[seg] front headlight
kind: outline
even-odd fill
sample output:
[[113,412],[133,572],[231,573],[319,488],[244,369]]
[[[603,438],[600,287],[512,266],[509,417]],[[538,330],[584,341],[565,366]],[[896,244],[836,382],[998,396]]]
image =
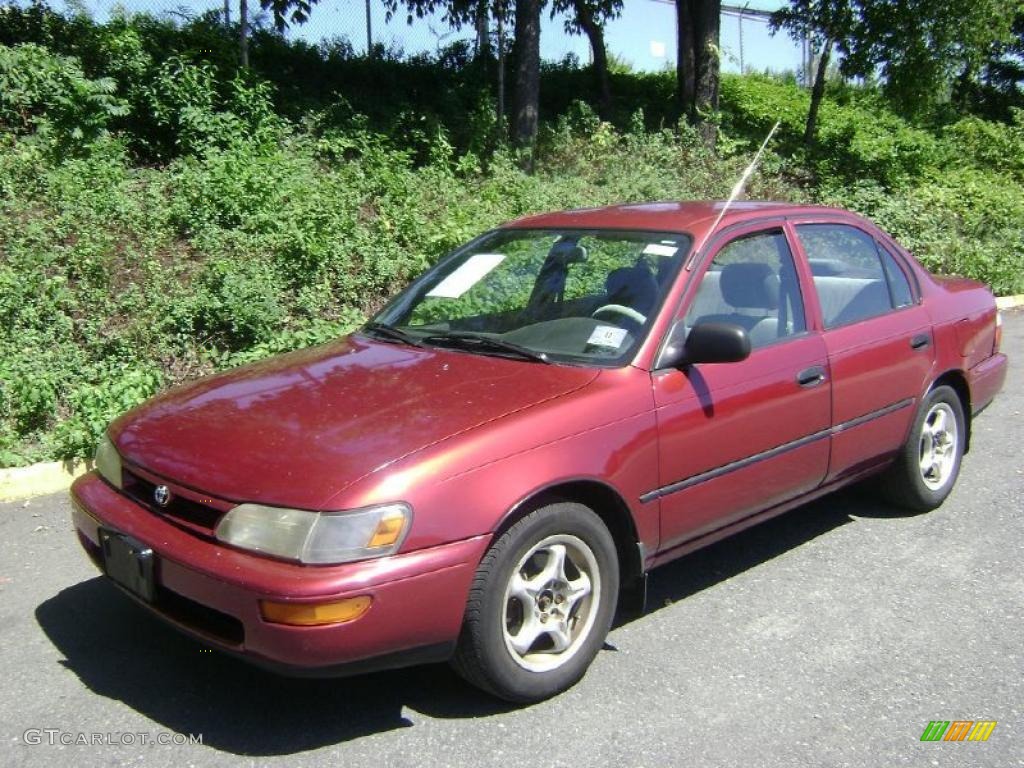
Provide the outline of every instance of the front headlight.
[[406,505],[398,502],[351,511],[324,513],[273,507],[246,503],[233,508],[222,518],[215,531],[219,540],[237,547],[310,564],[333,564],[393,554],[399,548],[410,526],[413,511]]
[[122,466],[121,459],[110,439],[105,434],[97,448],[95,456],[95,466],[100,475],[112,485],[120,490],[123,486],[122,479]]

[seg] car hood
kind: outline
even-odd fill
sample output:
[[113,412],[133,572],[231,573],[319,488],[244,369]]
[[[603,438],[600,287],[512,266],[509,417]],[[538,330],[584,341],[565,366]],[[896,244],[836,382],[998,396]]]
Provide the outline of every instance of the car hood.
[[331,344],[286,355],[193,382],[164,393],[118,419],[111,428],[111,436],[122,458],[166,479],[224,499],[315,509],[356,480],[416,451],[470,429],[585,386],[598,374],[593,370],[379,342],[353,336]]

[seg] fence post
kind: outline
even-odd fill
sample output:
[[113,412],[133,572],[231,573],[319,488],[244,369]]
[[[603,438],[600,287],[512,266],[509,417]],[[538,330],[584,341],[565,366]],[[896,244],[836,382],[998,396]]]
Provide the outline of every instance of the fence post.
[[248,5],[247,0],[240,0],[240,60],[242,68],[247,69],[249,65],[248,44],[249,29],[248,18]]
[[373,58],[373,40],[372,29],[371,6],[371,0],[365,0],[366,29],[367,45],[367,58]]

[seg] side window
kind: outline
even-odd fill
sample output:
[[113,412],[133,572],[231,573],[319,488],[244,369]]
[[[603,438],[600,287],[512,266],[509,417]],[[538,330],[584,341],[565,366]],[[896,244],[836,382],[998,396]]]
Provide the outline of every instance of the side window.
[[754,349],[807,330],[805,314],[792,254],[782,231],[768,231],[742,237],[728,243],[718,253],[702,279],[702,283],[686,315],[686,324],[690,327],[702,322],[728,322],[740,325],[747,331]]
[[893,306],[898,308],[913,305],[913,295],[907,277],[894,258],[885,248],[879,246],[879,252],[881,256],[885,273],[888,280]]
[[888,283],[874,238],[854,227],[840,224],[797,225],[797,232],[809,261],[822,312],[825,328],[832,328],[883,314],[893,309]]

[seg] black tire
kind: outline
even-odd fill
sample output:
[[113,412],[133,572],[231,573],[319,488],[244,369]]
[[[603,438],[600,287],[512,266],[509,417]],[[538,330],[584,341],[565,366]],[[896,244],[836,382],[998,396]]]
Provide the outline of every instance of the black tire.
[[[452,664],[457,672],[470,683],[504,700],[519,703],[537,702],[564,691],[581,679],[603,644],[614,618],[619,587],[619,571],[615,544],[606,526],[594,512],[579,503],[565,502],[544,506],[525,516],[495,541],[480,563],[470,591],[463,627]],[[506,638],[511,616],[528,609],[521,600],[506,597],[517,569],[521,577],[537,564],[547,564],[551,549],[560,543],[567,559],[562,572],[580,585],[580,574],[597,567],[596,577],[586,576],[595,599],[579,598],[560,627],[574,627],[565,636],[573,636],[572,644],[559,654],[541,649],[539,653],[518,653]],[[559,609],[552,600],[568,606],[569,581],[564,590],[546,590],[528,608],[543,613],[555,628]],[[551,637],[541,634],[533,646],[556,642]],[[558,663],[551,669],[531,669],[523,665]],[[527,582],[532,586],[542,581],[540,574]],[[526,627],[526,619],[520,620],[519,632]]]
[[[900,451],[894,463],[879,479],[878,487],[883,497],[894,505],[918,512],[929,512],[941,505],[952,490],[957,479],[966,443],[967,427],[962,404],[956,392],[949,386],[941,385],[931,390],[921,402],[906,442]],[[922,437],[927,424],[936,408],[952,416],[956,430],[955,438],[950,441],[951,452],[949,468],[941,474],[941,484],[937,475],[928,480],[921,468]]]

